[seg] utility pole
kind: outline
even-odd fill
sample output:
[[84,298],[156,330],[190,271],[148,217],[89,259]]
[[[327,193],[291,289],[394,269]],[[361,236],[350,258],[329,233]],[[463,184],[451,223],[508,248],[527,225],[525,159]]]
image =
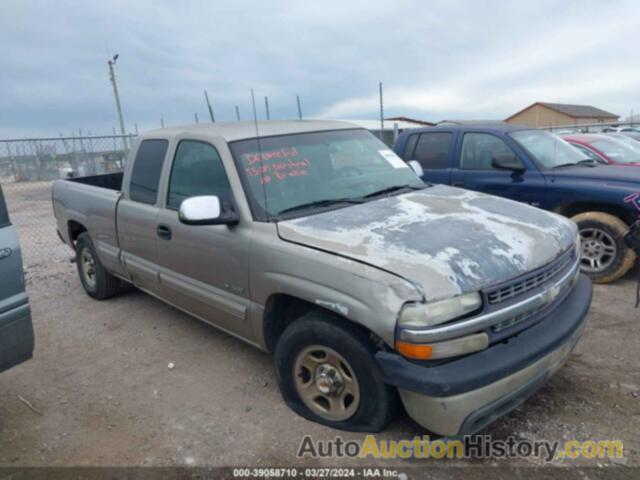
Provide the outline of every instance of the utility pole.
[[197,112],[194,112],[195,123],[198,124],[199,124],[199,120]]
[[117,111],[120,127],[121,133],[123,136],[123,143],[126,151],[128,149],[126,135],[126,131],[124,123],[123,117],[117,85],[114,70],[114,65],[115,65],[120,54],[115,54],[112,59],[108,60],[110,80],[112,84]]
[[270,115],[268,98],[266,95],[264,98],[265,103],[266,117],[267,120],[270,120]]
[[209,100],[208,94],[206,90],[204,90],[204,93],[210,117],[212,123],[215,123],[215,120],[213,110],[211,104]]
[[240,121],[240,113],[238,105],[235,105],[235,109],[237,120],[238,121]]
[[299,120],[302,120],[302,115],[301,104],[299,95],[296,95],[297,107]]

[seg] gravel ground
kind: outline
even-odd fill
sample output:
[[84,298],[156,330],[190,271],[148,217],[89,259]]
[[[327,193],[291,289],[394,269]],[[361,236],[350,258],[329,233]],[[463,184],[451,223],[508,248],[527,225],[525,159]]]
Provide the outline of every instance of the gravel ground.
[[[132,288],[105,303],[94,301],[83,292],[68,253],[49,241],[50,251],[38,243],[25,247],[28,290],[31,300],[36,337],[34,359],[0,375],[0,466],[150,466],[203,465],[211,466],[370,465],[371,460],[329,459],[306,461],[295,458],[304,435],[327,440],[340,434],[346,439],[363,439],[363,434],[343,433],[309,422],[295,415],[282,401],[275,383],[271,357]],[[517,438],[559,440],[623,439],[625,458],[614,462],[599,459],[557,460],[551,465],[564,466],[576,465],[627,470],[640,464],[640,373],[638,310],[634,310],[635,277],[631,275],[611,286],[597,286],[586,333],[566,366],[539,392],[511,414],[484,430],[495,439]],[[42,238],[30,228],[46,228],[48,236],[52,236],[49,196],[38,194],[22,214],[16,205],[19,195],[4,188],[22,238]],[[409,439],[425,433],[407,417],[398,418],[378,439]],[[447,461],[449,465],[531,466],[544,464],[543,459],[531,459]],[[377,460],[380,466],[442,465],[444,461]],[[20,397],[31,403],[37,413],[28,408]]]

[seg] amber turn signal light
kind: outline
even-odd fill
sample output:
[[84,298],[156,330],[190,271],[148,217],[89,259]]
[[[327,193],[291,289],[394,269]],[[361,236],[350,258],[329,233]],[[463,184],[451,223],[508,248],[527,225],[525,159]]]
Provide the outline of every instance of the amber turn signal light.
[[396,341],[395,347],[396,347],[397,352],[406,357],[421,360],[426,360],[431,358],[433,349],[431,345],[424,345],[408,343],[401,341]]

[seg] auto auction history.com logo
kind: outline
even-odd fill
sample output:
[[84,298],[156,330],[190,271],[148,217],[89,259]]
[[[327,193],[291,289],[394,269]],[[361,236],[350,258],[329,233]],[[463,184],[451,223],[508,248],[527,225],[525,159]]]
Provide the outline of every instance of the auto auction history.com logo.
[[581,458],[590,459],[622,459],[624,451],[622,440],[592,440],[580,441],[576,440],[562,441],[532,440],[517,438],[510,436],[503,440],[493,440],[490,435],[468,435],[458,439],[441,439],[431,440],[428,435],[399,440],[378,440],[375,435],[368,435],[362,440],[346,440],[339,436],[331,440],[313,440],[312,436],[304,435],[297,452],[297,458],[362,458],[385,459],[489,459],[512,458],[539,458],[547,462],[556,460]]

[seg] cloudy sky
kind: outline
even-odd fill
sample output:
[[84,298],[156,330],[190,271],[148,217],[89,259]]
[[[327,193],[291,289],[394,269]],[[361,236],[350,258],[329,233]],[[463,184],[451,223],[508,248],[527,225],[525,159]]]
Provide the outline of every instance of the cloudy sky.
[[374,118],[378,115],[377,82],[384,82],[386,115],[402,115],[437,121],[444,118],[502,119],[534,101],[591,104],[626,117],[632,109],[640,113],[640,3],[636,1],[433,1],[297,1],[241,0],[177,1],[54,1],[4,0],[0,1],[0,138],[77,132],[110,133],[117,120],[107,66],[108,57],[118,52],[117,74],[126,125],[132,131],[136,122],[140,130],[158,127],[162,117],[166,125],[192,123],[196,111],[202,121],[208,116],[202,90],[209,90],[217,120],[234,120],[236,104],[244,120],[251,117],[250,88],[256,91],[259,117],[264,117],[264,96],[268,94],[273,118],[296,118],[295,94],[300,94],[305,118]]

